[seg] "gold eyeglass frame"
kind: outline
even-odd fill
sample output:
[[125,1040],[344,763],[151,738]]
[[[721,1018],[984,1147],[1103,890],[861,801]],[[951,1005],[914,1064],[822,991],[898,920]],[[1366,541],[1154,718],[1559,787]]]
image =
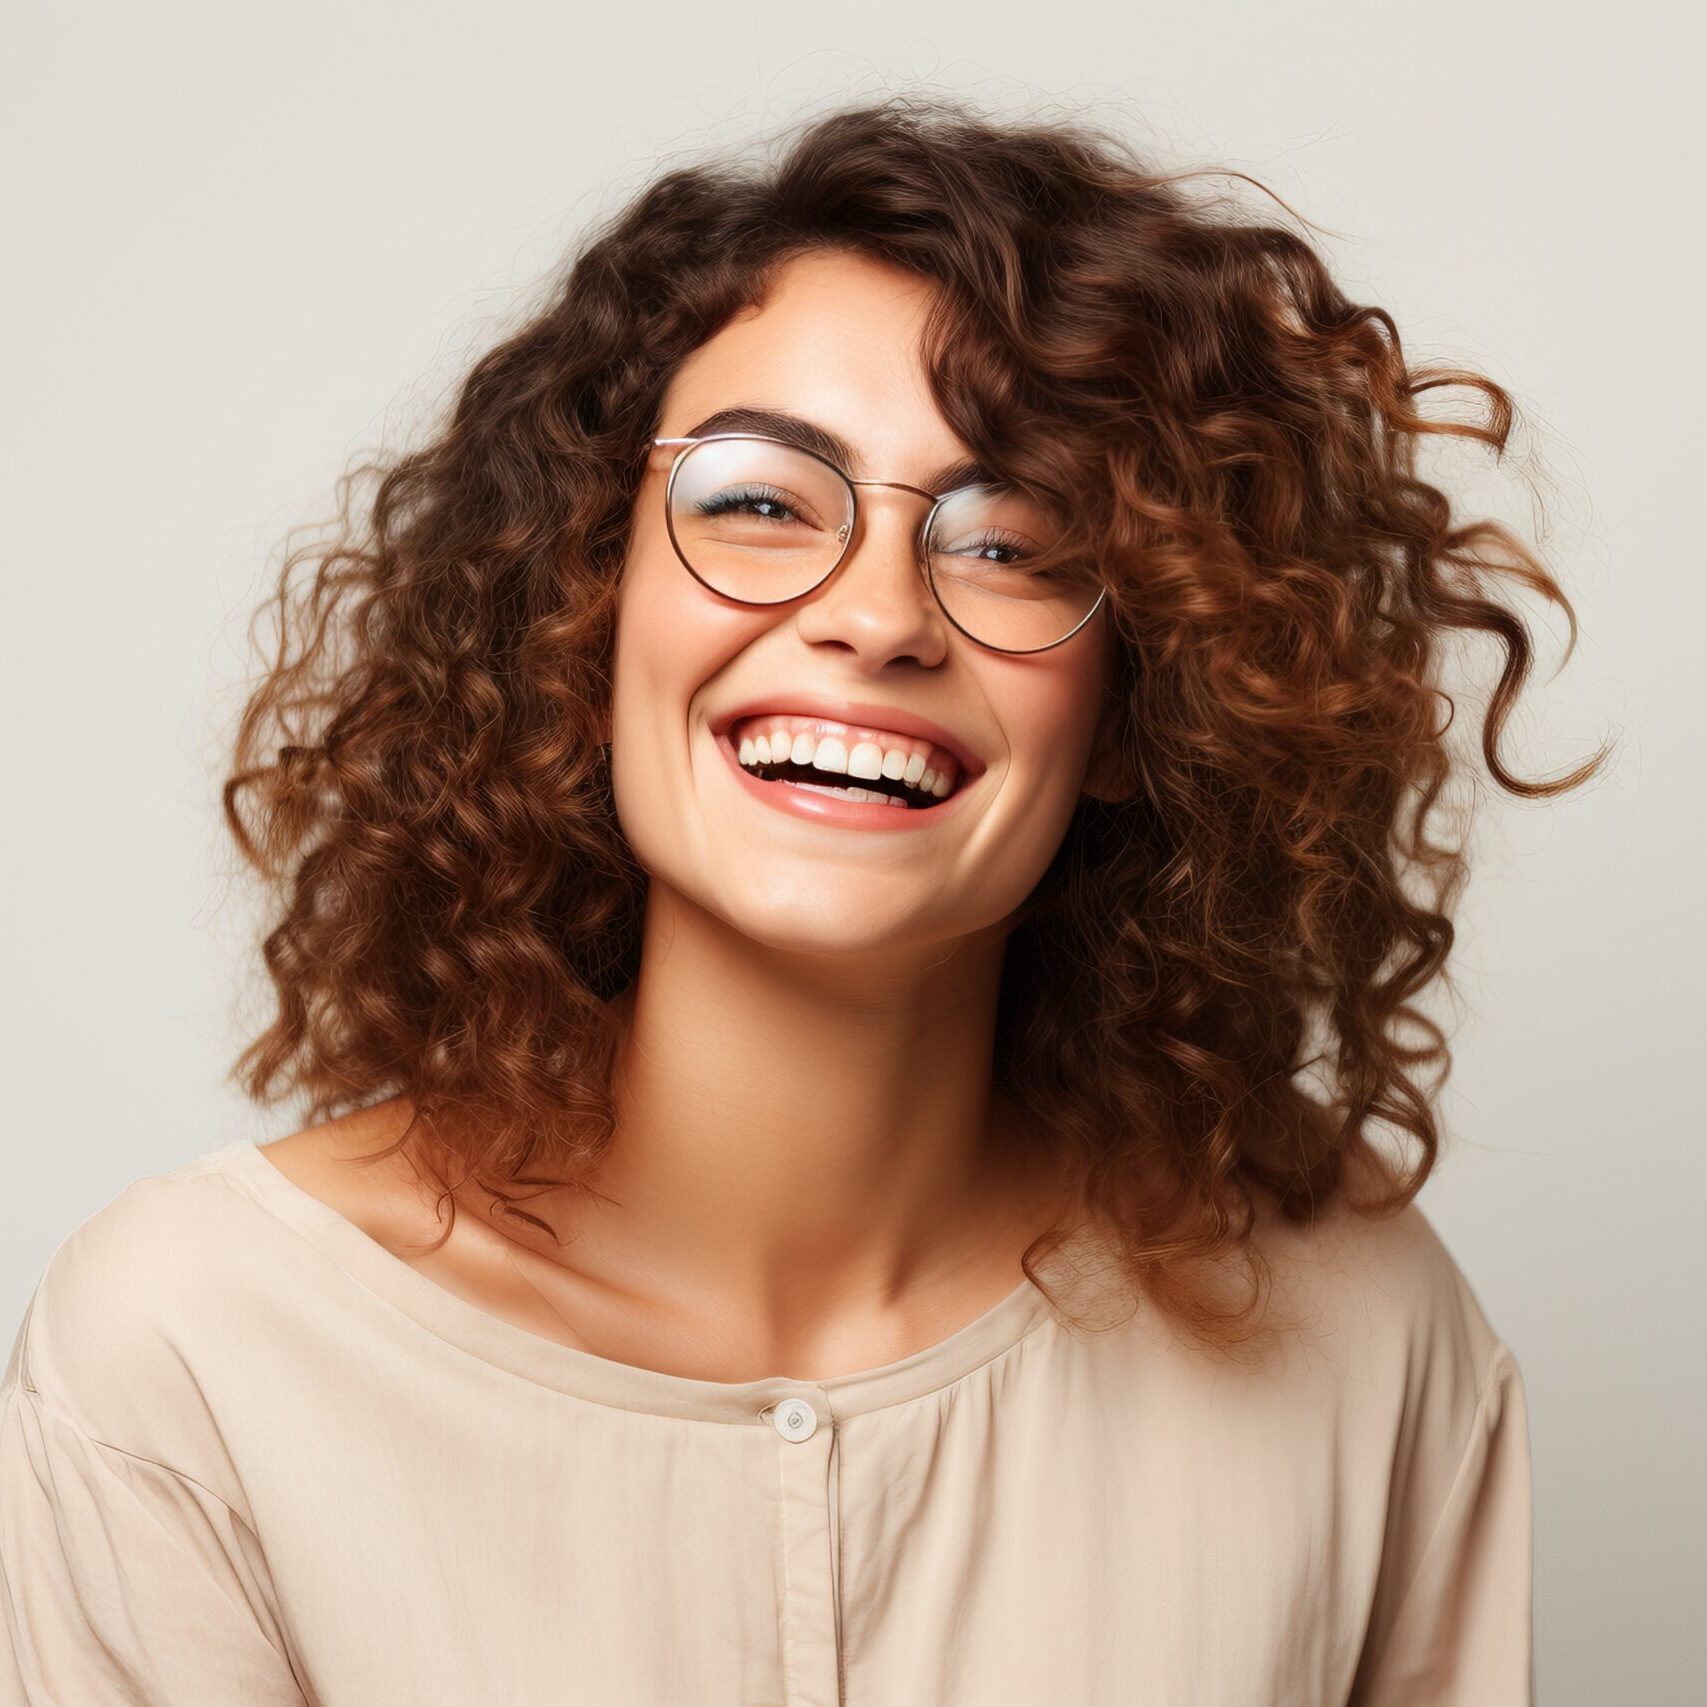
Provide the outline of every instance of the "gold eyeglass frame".
[[[1088,611],[1065,635],[1038,648],[1011,648],[998,646],[970,632],[952,616],[936,587],[924,546],[940,506],[963,491],[978,489],[970,484],[939,495],[906,483],[888,480],[852,478],[831,459],[777,435],[751,432],[730,432],[684,437],[655,437],[651,442],[654,447],[681,446],[672,462],[664,494],[666,529],[678,559],[697,582],[719,596],[756,607],[792,602],[817,590],[833,575],[844,559],[859,517],[858,486],[880,486],[903,490],[932,501],[932,506],[915,537],[916,554],[922,575],[945,619],[959,632],[978,645],[1007,655],[1028,656],[1054,649],[1074,637],[1094,618],[1107,598],[1107,587],[1101,588]],[[692,449],[699,444],[721,440],[743,440],[777,444],[818,461],[841,479],[850,491],[852,519],[837,532],[842,545],[835,560],[819,579],[801,591],[776,600],[741,600],[711,585],[690,563],[673,526],[673,494],[678,472]]]

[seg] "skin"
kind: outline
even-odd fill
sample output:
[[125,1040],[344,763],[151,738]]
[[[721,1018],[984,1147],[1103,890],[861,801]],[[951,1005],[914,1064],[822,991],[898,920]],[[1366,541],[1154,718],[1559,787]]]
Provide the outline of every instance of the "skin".
[[[1058,1185],[991,1086],[996,998],[1009,921],[1054,857],[1082,791],[1117,799],[1133,787],[1111,743],[1107,607],[1066,644],[1026,657],[984,649],[947,623],[920,574],[914,549],[927,501],[891,488],[861,488],[859,528],[836,574],[804,599],[755,609],[718,597],[685,572],[664,530],[663,493],[672,452],[657,451],[640,488],[621,589],[609,735],[618,819],[650,879],[639,979],[620,1003],[626,1030],[617,1072],[618,1130],[594,1196],[545,1193],[525,1205],[572,1236],[567,1244],[495,1216],[479,1188],[458,1189],[457,1233],[429,1265],[440,1282],[538,1332],[622,1361],[703,1379],[823,1378],[904,1357],[962,1327],[1021,1284],[1019,1254],[1061,1207]],[[925,485],[929,471],[969,452],[932,401],[917,346],[932,287],[915,276],[860,257],[820,252],[787,263],[765,303],[720,330],[678,369],[664,397],[656,432],[680,436],[720,407],[787,408],[839,432],[859,453],[848,474]],[[805,822],[751,799],[729,773],[709,728],[718,711],[793,688],[913,709],[958,733],[989,767],[950,822],[894,835]],[[371,1145],[407,1112],[397,1098],[295,1152],[267,1147],[307,1188],[327,1196],[327,1154]],[[377,1178],[362,1203],[376,1237],[394,1244],[412,1194],[394,1178]]]

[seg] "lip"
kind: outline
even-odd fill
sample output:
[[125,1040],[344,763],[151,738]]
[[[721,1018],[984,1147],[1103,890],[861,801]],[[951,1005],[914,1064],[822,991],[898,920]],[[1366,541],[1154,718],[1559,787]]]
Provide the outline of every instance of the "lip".
[[944,807],[987,769],[983,759],[958,736],[922,715],[898,707],[863,701],[843,700],[822,694],[802,691],[780,690],[746,701],[719,714],[711,724],[711,732],[723,746],[729,728],[743,718],[765,712],[814,716],[931,741],[951,753],[962,771],[962,781]]
[[[717,730],[713,739],[739,786],[757,800],[793,816],[818,823],[867,830],[918,831],[956,816],[975,779],[968,774],[949,796],[928,809],[902,808],[843,799],[782,783],[760,780],[740,765],[738,755],[725,730]],[[755,705],[754,710],[781,709],[767,705]]]

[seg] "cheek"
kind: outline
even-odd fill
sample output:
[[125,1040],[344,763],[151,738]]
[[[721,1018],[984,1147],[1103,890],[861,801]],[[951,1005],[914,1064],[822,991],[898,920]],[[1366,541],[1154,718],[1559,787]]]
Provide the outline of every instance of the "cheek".
[[620,746],[623,726],[655,728],[665,722],[683,734],[696,695],[767,625],[761,613],[728,603],[698,584],[677,561],[661,533],[657,540],[638,540],[625,566],[617,604],[612,689],[613,741]]
[[1103,675],[1100,652],[1095,644],[1079,647],[1077,640],[1029,662],[1019,661],[1002,672],[1006,679],[990,684],[990,703],[999,707],[1008,738],[1009,761],[1014,773],[1040,799],[1060,799],[1069,811],[1082,785],[1102,703]]
[[617,604],[611,695],[612,780],[619,823],[643,864],[681,835],[678,826],[691,792],[692,765],[705,759],[693,749],[695,741],[710,742],[700,726],[710,718],[701,696],[730,659],[739,655],[763,625],[753,612],[727,604],[699,586],[675,560],[667,539],[637,542],[626,563]]
[[617,606],[613,697],[618,723],[653,701],[663,680],[686,666],[695,647],[696,624],[689,613],[690,602],[667,574],[668,565],[660,562],[655,551],[641,550],[632,555],[626,565]]

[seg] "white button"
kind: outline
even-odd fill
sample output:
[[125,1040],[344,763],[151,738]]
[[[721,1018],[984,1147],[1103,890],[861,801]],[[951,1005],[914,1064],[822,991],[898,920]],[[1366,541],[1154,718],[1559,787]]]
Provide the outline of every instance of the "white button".
[[772,1420],[776,1431],[785,1439],[796,1442],[803,1441],[812,1436],[817,1427],[818,1419],[813,1406],[804,1399],[795,1398],[780,1402],[773,1411]]

